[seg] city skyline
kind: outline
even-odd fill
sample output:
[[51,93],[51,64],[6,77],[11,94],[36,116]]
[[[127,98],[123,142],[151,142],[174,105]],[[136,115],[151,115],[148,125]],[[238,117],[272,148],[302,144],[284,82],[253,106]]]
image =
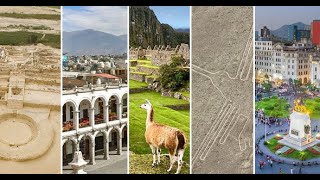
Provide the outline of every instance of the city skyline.
[[282,27],[284,25],[289,25],[294,23],[301,22],[305,24],[310,25],[313,20],[320,19],[320,8],[319,6],[311,7],[302,6],[296,7],[285,6],[277,7],[267,7],[263,6],[261,7],[256,7],[255,10],[255,27],[256,31],[259,31],[263,26],[267,26],[270,30],[275,30]]

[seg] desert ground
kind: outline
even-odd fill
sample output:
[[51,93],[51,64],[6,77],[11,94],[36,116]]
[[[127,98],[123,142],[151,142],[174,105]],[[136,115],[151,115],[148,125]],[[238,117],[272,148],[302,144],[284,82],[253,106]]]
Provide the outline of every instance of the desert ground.
[[193,7],[192,24],[192,40],[193,44],[192,53],[192,173],[252,173],[253,165],[253,144],[252,139],[253,129],[252,110],[253,106],[252,99],[253,87],[252,76],[253,72],[252,51],[253,11],[252,7]]

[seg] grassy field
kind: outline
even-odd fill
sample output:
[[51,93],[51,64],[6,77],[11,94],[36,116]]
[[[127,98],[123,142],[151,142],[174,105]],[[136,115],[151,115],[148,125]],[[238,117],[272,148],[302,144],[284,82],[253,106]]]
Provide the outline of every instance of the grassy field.
[[320,118],[320,98],[315,98],[313,99],[305,99],[304,102],[306,107],[310,112],[310,118],[314,119],[315,120],[319,120]]
[[[161,160],[160,165],[158,165],[154,167],[152,167],[152,155],[150,154],[136,154],[132,153],[131,152],[129,161],[130,165],[129,169],[131,174],[161,174],[165,173],[172,174],[176,172],[177,167],[177,163],[175,163],[170,173],[166,172],[169,167],[170,161],[168,156],[161,156]],[[184,163],[181,170],[180,174],[189,174],[189,168],[190,168],[189,164],[185,163]],[[140,163],[142,161],[147,163],[143,164]]]
[[[315,158],[320,158],[320,155],[315,155],[310,152],[307,150],[301,151],[295,150],[295,151],[288,155],[280,154],[280,156],[288,158],[302,160],[302,159],[307,160]],[[273,153],[274,153],[277,151],[273,149],[278,145],[278,140],[277,140],[273,138],[268,141],[269,143],[266,145],[269,150]]]
[[38,43],[42,43],[42,44],[56,48],[60,48],[60,35],[58,34],[46,34],[45,38],[41,40],[40,40],[43,35],[44,34],[39,33],[22,31],[17,31],[15,32],[0,32],[0,44],[3,45],[11,45],[15,46],[20,45],[29,45],[33,44],[29,42],[30,36],[33,35],[37,36],[38,38]]
[[22,19],[39,19],[56,20],[60,20],[61,18],[62,17],[58,14],[32,14],[16,13],[0,13],[1,18],[2,17],[6,17]]
[[278,97],[273,96],[275,97],[269,98],[265,98],[262,100],[258,102],[256,102],[256,109],[263,109],[266,115],[269,116],[277,117],[282,118],[287,117],[289,116],[289,112],[288,109],[290,106],[287,101],[288,100],[278,98]]
[[[145,141],[144,133],[145,129],[146,111],[138,107],[142,104],[145,103],[145,99],[148,99],[153,105],[155,113],[155,121],[159,123],[167,125],[178,128],[185,132],[189,143],[190,142],[190,138],[189,134],[190,130],[190,117],[189,110],[177,111],[164,106],[170,105],[187,104],[189,102],[181,100],[167,97],[163,97],[158,93],[150,91],[145,92],[130,94],[130,150],[136,155],[146,155],[142,157],[151,156],[151,151],[149,145]],[[130,157],[130,168],[135,168],[130,171],[130,173],[144,173],[139,171],[145,170],[145,166],[150,165],[151,168],[152,158],[134,158],[137,156],[132,156],[134,157]],[[186,163],[182,169],[183,172],[189,173],[189,168],[186,164],[189,164],[190,147],[188,143],[183,159]],[[130,80],[130,88],[141,86],[143,85],[134,81]],[[163,163],[166,169],[168,165],[168,160]],[[163,149],[162,154],[167,154],[168,152]],[[166,171],[161,171],[162,173],[166,173]]]
[[129,81],[130,85],[129,83],[131,89],[139,88],[143,88],[148,86],[147,83],[143,82],[136,81],[132,80]]

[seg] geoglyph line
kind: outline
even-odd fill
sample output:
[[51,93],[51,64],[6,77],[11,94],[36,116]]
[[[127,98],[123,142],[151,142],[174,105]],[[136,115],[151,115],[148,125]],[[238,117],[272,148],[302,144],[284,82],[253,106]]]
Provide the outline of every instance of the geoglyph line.
[[[225,69],[215,72],[214,73],[206,70],[196,65],[192,64],[192,71],[199,74],[209,78],[213,86],[220,92],[222,97],[225,99],[223,104],[217,117],[213,123],[209,131],[206,135],[202,142],[201,141],[200,147],[196,152],[192,159],[192,163],[193,165],[200,155],[200,160],[205,160],[206,158],[220,134],[223,132],[222,136],[219,142],[220,144],[224,144],[234,128],[236,124],[240,121],[241,117],[246,119],[245,124],[244,122],[240,132],[238,138],[234,138],[239,142],[239,147],[240,151],[244,151],[246,148],[246,138],[244,138],[244,148],[242,148],[241,143],[241,136],[244,130],[248,123],[248,117],[242,114],[238,114],[240,105],[232,106],[232,101],[228,99],[220,89],[213,81],[212,77],[209,75],[215,75],[221,73],[225,73],[229,79],[238,79],[241,81],[248,81],[253,62],[252,58],[249,58],[252,47],[252,34],[253,26],[252,26],[249,37],[246,44],[244,51],[243,50],[241,61],[238,67],[237,73],[235,77],[231,77],[229,73],[225,70],[232,63],[231,59]],[[231,127],[232,122],[236,122],[232,125]],[[232,116],[233,112],[235,114]]]

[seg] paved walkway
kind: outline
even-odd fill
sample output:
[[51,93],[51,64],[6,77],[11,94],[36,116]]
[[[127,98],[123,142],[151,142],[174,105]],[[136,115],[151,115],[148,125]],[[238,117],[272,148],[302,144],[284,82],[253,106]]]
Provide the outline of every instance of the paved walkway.
[[[108,160],[103,159],[103,155],[99,155],[95,156],[96,160],[96,164],[94,165],[87,165],[83,170],[89,174],[127,174],[127,160],[128,162],[127,153],[127,148],[123,146],[123,150],[122,155],[118,155],[117,156],[116,151],[110,151],[110,159]],[[63,166],[63,174],[69,174],[72,172],[72,168],[69,166]]]

